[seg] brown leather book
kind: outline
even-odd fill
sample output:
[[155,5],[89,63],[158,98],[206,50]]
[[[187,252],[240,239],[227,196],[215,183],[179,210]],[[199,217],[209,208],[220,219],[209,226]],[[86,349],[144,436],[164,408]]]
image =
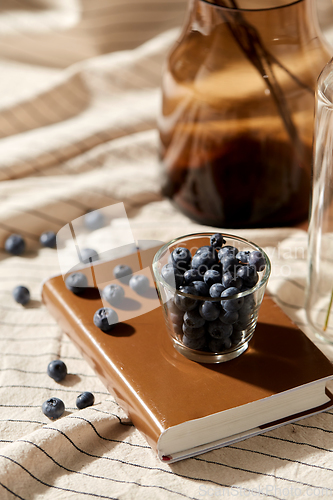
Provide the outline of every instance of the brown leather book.
[[[95,263],[92,268],[86,267],[81,271],[87,275],[90,287],[81,295],[75,295],[67,289],[62,276],[52,277],[44,283],[42,294],[44,303],[111,393],[143,434],[160,459],[171,462],[199,454],[246,438],[321,411],[333,406],[333,397],[328,386],[333,376],[333,366],[323,354],[268,296],[264,298],[257,327],[247,351],[237,358],[221,364],[200,364],[189,360],[177,352],[169,339],[156,292],[150,266],[153,250],[109,262]],[[117,264],[129,264],[137,272],[137,261],[151,282],[151,291],[144,297],[137,295],[127,284],[121,283],[125,290],[125,301],[116,309],[120,321],[108,335],[93,325],[94,312],[103,305],[96,282],[100,289],[108,283],[119,283],[111,274]]]

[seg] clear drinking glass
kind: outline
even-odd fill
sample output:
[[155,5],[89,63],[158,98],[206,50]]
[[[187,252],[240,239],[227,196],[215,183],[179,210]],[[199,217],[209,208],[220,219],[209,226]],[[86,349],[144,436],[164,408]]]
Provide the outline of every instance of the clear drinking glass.
[[190,250],[192,257],[199,248],[210,244],[210,238],[214,233],[199,233],[184,236],[173,240],[163,246],[154,257],[153,270],[168,332],[175,348],[182,354],[192,360],[205,363],[218,363],[230,360],[242,354],[248,347],[249,342],[254,333],[257,322],[260,307],[270,273],[271,266],[267,255],[262,249],[253,243],[233,235],[222,234],[226,245],[231,245],[242,251],[260,251],[266,263],[258,270],[259,280],[252,288],[240,292],[225,299],[229,303],[238,299],[242,302],[242,309],[238,310],[238,319],[232,323],[231,333],[224,342],[212,338],[208,332],[212,321],[205,321],[202,327],[205,332],[198,339],[198,349],[187,347],[183,341],[184,316],[185,312],[178,307],[178,300],[184,298],[196,303],[193,310],[199,310],[200,305],[205,301],[214,302],[221,311],[221,297],[216,298],[196,296],[185,293],[166,282],[162,275],[162,269],[170,260],[170,256],[173,250],[178,247],[184,247]]
[[314,147],[313,184],[312,205],[311,209],[309,227],[308,266],[308,277],[306,293],[306,310],[309,323],[316,335],[323,340],[333,344],[333,307],[332,303],[333,295],[333,65],[332,60],[324,69],[319,77],[316,95],[316,105]]

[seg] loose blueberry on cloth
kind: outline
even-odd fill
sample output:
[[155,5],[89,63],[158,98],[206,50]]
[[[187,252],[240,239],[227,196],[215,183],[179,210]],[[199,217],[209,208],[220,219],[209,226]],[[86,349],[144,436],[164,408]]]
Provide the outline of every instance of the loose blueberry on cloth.
[[19,285],[15,287],[12,293],[14,300],[18,303],[22,305],[27,305],[30,301],[30,294],[29,289],[24,286]]
[[93,210],[95,211],[88,212],[84,217],[84,224],[86,228],[92,231],[95,230],[102,228],[105,224],[105,218],[102,212],[101,212],[97,210]]
[[64,412],[65,408],[63,401],[56,397],[52,397],[45,401],[42,405],[42,410],[43,412],[49,419],[54,420],[60,418]]
[[91,406],[94,404],[95,398],[93,394],[91,392],[85,391],[78,396],[76,400],[76,405],[78,409],[83,409],[87,407]]
[[52,360],[48,365],[47,370],[47,374],[53,379],[58,382],[62,381],[66,376],[67,374],[67,367],[65,363],[61,360]]
[[17,256],[22,255],[25,250],[25,242],[21,235],[17,234],[12,234],[6,239],[5,244],[5,250],[9,253]]
[[88,264],[87,263],[99,260],[99,255],[97,251],[91,248],[83,248],[80,253],[80,259],[84,264]]
[[51,248],[55,248],[56,246],[56,234],[52,231],[47,231],[49,232],[44,232],[40,237],[40,244],[44,247]]

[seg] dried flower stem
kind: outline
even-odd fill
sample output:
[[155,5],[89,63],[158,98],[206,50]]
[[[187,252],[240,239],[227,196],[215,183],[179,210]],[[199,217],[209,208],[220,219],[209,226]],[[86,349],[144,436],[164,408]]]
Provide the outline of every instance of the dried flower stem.
[[303,83],[278,61],[265,47],[256,28],[246,21],[242,13],[238,8],[236,0],[217,0],[215,3],[230,10],[222,13],[224,19],[235,40],[247,57],[258,71],[263,78],[278,109],[286,130],[298,154],[299,158],[303,157],[304,146],[298,135],[298,133],[293,121],[283,92],[275,76],[273,68],[273,64],[277,65],[281,68],[299,85],[312,93],[314,92],[310,87]]

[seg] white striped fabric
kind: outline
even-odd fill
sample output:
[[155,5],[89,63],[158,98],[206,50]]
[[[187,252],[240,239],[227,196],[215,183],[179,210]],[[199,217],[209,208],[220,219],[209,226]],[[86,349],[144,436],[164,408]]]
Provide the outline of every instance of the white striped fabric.
[[[39,247],[39,236],[43,231],[56,230],[92,209],[123,202],[134,238],[166,241],[181,234],[207,229],[190,221],[161,196],[156,119],[160,104],[159,86],[162,66],[167,52],[178,36],[182,20],[186,3],[178,0],[39,0],[2,0],[0,7],[0,296],[0,500],[109,499],[198,499],[239,497],[284,499],[332,496],[333,492],[333,412],[329,411],[219,450],[169,466],[158,461],[139,432],[134,427],[41,303],[40,289],[42,281],[60,272],[56,251]],[[297,229],[237,231],[266,248],[271,257],[274,270],[268,288],[282,308],[307,332],[303,306],[306,269],[307,234]],[[41,404],[52,395],[64,400],[67,412],[58,420],[52,423],[42,413]],[[21,233],[28,247],[23,257],[11,257],[3,251],[4,240],[12,233]],[[46,375],[48,362],[60,358],[66,362],[69,374],[60,385]],[[14,302],[11,293],[17,284],[28,286],[33,301],[23,308]],[[95,394],[96,405],[79,411],[75,405],[76,396],[86,389]],[[107,237],[104,228],[86,237],[85,244],[92,248]],[[332,360],[333,350],[318,344]]]

